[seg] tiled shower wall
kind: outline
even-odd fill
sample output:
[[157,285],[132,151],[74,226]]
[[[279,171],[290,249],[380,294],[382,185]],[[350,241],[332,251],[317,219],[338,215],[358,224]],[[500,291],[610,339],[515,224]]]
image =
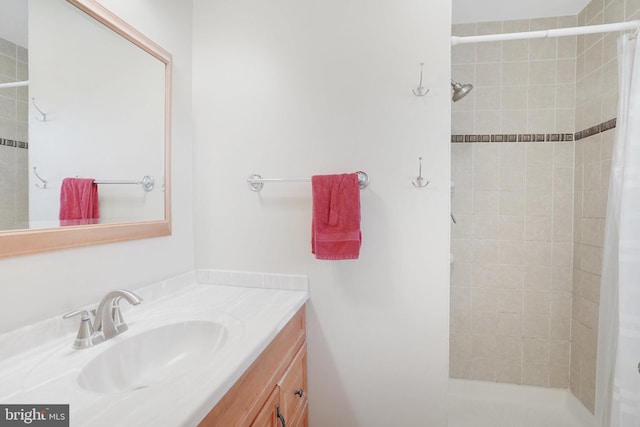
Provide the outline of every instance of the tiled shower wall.
[[[577,37],[558,39],[525,40],[462,45],[452,48],[452,79],[475,86],[468,96],[452,105],[452,141],[468,140],[514,141],[495,143],[452,143],[453,212],[457,221],[452,227],[451,328],[450,373],[452,377],[567,388],[569,383],[572,267],[573,176],[576,59]],[[452,34],[461,36],[526,31],[577,26],[577,16],[529,20],[453,25]]]
[[[28,89],[25,87],[0,89],[0,230],[23,228],[28,227],[28,97]],[[0,39],[0,83],[28,80],[27,50],[4,39]]]
[[[452,51],[452,79],[460,82],[474,84],[474,90],[461,100],[452,104],[452,134],[522,134],[573,133],[575,111],[576,37],[481,43],[453,46]],[[517,32],[576,26],[577,17],[567,17],[455,25],[451,28],[453,35],[463,36]]]
[[[572,267],[567,269],[561,255],[552,249],[558,244],[552,235],[551,268],[543,276],[551,275],[550,297],[571,292],[570,311],[560,318],[552,300],[549,307],[549,340],[548,386],[566,387],[568,375],[571,391],[593,412],[594,406],[600,275],[607,193],[614,133],[611,120],[617,115],[617,88],[616,33],[559,39],[556,45],[556,81],[552,81],[551,47],[544,60],[539,58],[540,52],[531,50],[532,42],[507,42],[525,49],[528,45],[529,65],[507,63],[516,61],[503,42],[500,67],[486,58],[489,49],[497,59],[498,43],[489,48],[478,45],[460,46],[452,50],[452,78],[476,84],[476,88],[468,98],[452,105],[452,135],[470,135],[469,141],[480,140],[483,134],[533,134],[540,137],[548,133],[575,132],[576,142],[564,145],[573,149],[571,162],[573,169],[573,247],[569,257]],[[490,263],[486,270],[492,272],[495,302],[487,304],[482,291],[474,291],[484,282],[478,275],[482,269],[482,250],[476,250],[477,233],[493,227],[493,218],[482,224],[481,213],[476,210],[476,181],[472,178],[470,199],[457,184],[454,192],[452,209],[468,213],[462,215],[461,228],[452,227],[452,249],[461,254],[452,265],[451,376],[544,385],[544,368],[539,364],[537,373],[528,371],[534,364],[524,342],[531,338],[522,323],[522,356],[518,378],[518,362],[503,356],[518,354],[514,341],[503,337],[507,318],[517,325],[519,320],[527,316],[527,285],[527,276],[531,274],[526,257],[521,272],[512,272],[518,284],[520,275],[524,275],[522,317],[512,308],[505,310],[506,292],[504,268],[499,257],[496,271]],[[591,25],[640,19],[640,0],[594,0],[576,17],[558,18],[555,27],[552,20],[528,20],[529,30],[545,25],[554,28],[566,26],[574,19],[576,25]],[[452,174],[465,186],[464,169],[486,169],[483,144],[454,144],[452,148]],[[526,30],[526,21],[453,26],[454,36]],[[554,342],[567,342],[554,333],[554,316],[565,323],[563,331],[569,326],[571,344],[569,374],[558,371],[566,359],[552,357]],[[514,150],[524,150],[527,165],[526,180],[530,177],[528,163],[530,148],[507,148],[505,144],[494,144],[498,146],[499,188],[502,184],[502,156]],[[556,203],[556,150],[560,143],[554,143],[552,167],[552,198],[552,215],[567,202]],[[529,202],[527,183],[523,195],[515,196],[525,200],[524,244],[527,245],[527,217],[537,212]],[[561,68],[567,68],[571,57],[575,58],[574,90]],[[520,84],[513,84],[509,74],[513,68],[528,73],[527,88],[522,74]],[[510,204],[500,190],[497,202],[498,218]],[[488,82],[483,73],[488,68],[501,71],[500,77]],[[536,89],[546,93],[547,104],[536,101]],[[501,224],[499,217],[497,247],[504,245]],[[551,112],[551,87],[555,83],[555,113]],[[548,74],[543,82],[535,76],[545,68]],[[484,172],[471,172],[471,177],[481,176]],[[495,341],[485,328],[491,331],[496,330]],[[546,347],[542,345],[538,355],[546,353]],[[514,91],[527,98],[510,96]],[[570,109],[576,110],[573,118],[568,117]],[[572,43],[575,49],[572,57],[570,53]],[[521,296],[516,292],[513,302]]]
[[453,261],[451,282],[451,332],[450,377],[567,388],[569,383],[572,246],[573,175],[573,142],[544,143],[452,143],[452,177],[454,184],[452,210],[457,222],[451,226]]
[[581,140],[576,143],[575,158],[574,228],[573,291],[572,324],[571,328],[572,346],[570,380],[571,391],[593,412],[595,404],[595,376],[596,372],[600,284],[603,253],[604,229],[611,158],[614,136],[614,131],[610,130]]

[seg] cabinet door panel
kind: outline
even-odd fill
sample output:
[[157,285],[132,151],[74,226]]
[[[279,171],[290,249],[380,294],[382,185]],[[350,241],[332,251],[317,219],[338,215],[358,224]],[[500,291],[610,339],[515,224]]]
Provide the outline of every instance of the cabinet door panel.
[[305,401],[304,405],[291,421],[287,420],[287,427],[308,427],[308,401]]
[[303,409],[307,401],[306,343],[299,350],[283,377],[278,383],[280,387],[282,412],[287,421],[300,418],[299,414]]
[[250,427],[280,427],[279,422],[277,417],[277,413],[279,402],[279,389],[277,386],[273,391],[260,411],[252,423]]

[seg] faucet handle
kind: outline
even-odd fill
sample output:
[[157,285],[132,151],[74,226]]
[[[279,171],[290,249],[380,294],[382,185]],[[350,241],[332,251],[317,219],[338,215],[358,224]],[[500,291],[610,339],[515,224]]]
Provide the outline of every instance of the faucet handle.
[[80,309],[69,312],[63,315],[63,319],[67,319],[79,315],[81,316],[81,320],[78,332],[74,343],[73,348],[79,349],[90,348],[93,344],[92,339],[94,332],[91,322],[91,318],[87,310]]
[[77,309],[79,310],[74,310],[63,315],[63,319],[67,319],[73,317],[77,315],[81,315],[81,319],[82,321],[86,320],[90,320],[89,312],[87,310],[81,309]]

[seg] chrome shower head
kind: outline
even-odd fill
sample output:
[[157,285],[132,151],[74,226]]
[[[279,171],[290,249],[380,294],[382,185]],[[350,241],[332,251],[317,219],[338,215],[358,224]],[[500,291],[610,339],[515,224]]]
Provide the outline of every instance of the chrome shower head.
[[461,84],[451,79],[451,85],[453,90],[452,101],[456,102],[461,99],[465,96],[473,89],[473,85],[469,84]]

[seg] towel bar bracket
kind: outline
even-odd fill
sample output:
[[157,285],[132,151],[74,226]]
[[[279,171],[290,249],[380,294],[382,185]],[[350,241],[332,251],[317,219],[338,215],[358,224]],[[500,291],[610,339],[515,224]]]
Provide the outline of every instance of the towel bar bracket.
[[149,176],[144,176],[140,183],[141,183],[142,187],[145,192],[149,192],[153,190],[154,186],[154,181],[153,177]]
[[365,172],[361,171],[357,171],[356,173],[358,176],[358,180],[360,188],[361,189],[365,189],[368,185],[370,180],[368,175]]
[[261,175],[257,174],[254,174],[250,175],[247,181],[249,187],[251,191],[257,192],[261,191],[264,186],[264,183],[262,178]]

